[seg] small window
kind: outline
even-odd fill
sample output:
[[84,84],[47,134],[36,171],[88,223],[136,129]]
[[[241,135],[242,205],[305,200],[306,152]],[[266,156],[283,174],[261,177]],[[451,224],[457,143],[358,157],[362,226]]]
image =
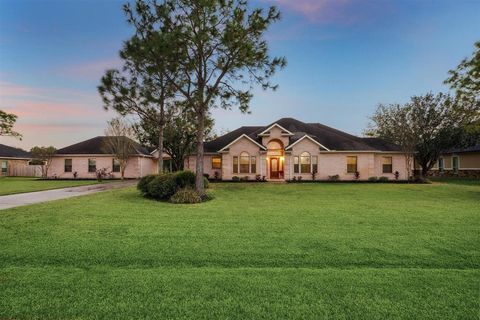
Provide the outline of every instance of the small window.
[[8,162],[6,161],[2,161],[1,164],[1,172],[2,174],[6,174],[7,172],[8,166]]
[[452,159],[452,163],[453,173],[457,174],[459,170],[459,160],[458,156],[453,156]]
[[444,158],[439,158],[438,162],[438,166],[439,172],[444,172],[445,165],[444,164]]
[[88,172],[92,173],[96,172],[96,159],[88,159]]
[[393,168],[392,167],[392,157],[383,157],[383,173],[392,173]]
[[347,173],[356,173],[357,171],[357,157],[355,156],[347,156]]
[[312,156],[312,173],[318,173],[318,157],[316,156]]
[[238,160],[238,156],[234,156],[233,159],[233,173],[238,173],[238,165],[239,161]]
[[251,158],[251,173],[256,173],[256,158],[257,157],[253,156]]
[[240,173],[249,173],[250,157],[248,153],[244,152],[240,154]]
[[299,158],[298,156],[294,156],[294,173],[299,173]]
[[213,156],[212,159],[212,169],[221,169],[222,165],[222,157],[220,156]]
[[112,162],[112,171],[115,172],[120,172],[120,161],[117,159],[113,159]]
[[72,172],[72,159],[65,159],[64,162],[64,172]]
[[309,153],[307,152],[305,152],[301,154],[300,158],[300,162],[301,164],[300,169],[301,173],[311,173],[311,158]]

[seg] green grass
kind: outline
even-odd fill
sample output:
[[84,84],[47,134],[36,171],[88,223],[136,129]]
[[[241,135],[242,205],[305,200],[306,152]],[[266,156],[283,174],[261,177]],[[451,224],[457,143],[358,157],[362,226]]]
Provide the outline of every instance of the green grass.
[[37,205],[0,211],[0,318],[31,319],[136,319],[184,318],[222,319],[283,318],[312,319],[478,319],[480,284],[480,210],[480,185],[443,182],[429,185],[363,184],[212,184],[214,200],[196,205],[175,205],[142,199],[133,188],[113,191]]
[[37,191],[55,189],[67,187],[81,186],[86,185],[90,185],[98,183],[96,180],[42,180],[37,178],[17,177],[0,177],[0,195],[5,195]]

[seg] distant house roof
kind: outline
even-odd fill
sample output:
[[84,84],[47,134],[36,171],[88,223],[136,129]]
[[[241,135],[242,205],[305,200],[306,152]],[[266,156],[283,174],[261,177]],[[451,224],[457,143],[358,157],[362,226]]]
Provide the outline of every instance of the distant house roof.
[[318,144],[331,151],[401,151],[399,146],[377,138],[361,138],[319,123],[305,123],[292,118],[282,118],[266,126],[245,126],[237,129],[213,140],[205,143],[205,152],[217,152],[244,134],[261,144],[262,139],[261,135],[264,135],[267,130],[276,124],[289,132],[289,146],[306,136],[318,142]]
[[[105,146],[108,144],[108,139],[112,139],[112,137],[104,136],[97,136],[97,137],[74,144],[60,149],[57,152],[57,154],[62,155],[74,155],[103,154],[110,154]],[[130,140],[133,144],[134,150],[133,154],[147,156],[151,156],[150,152],[146,148],[142,146],[138,143],[126,137],[121,137],[121,138]]]
[[31,154],[28,152],[21,149],[1,144],[0,145],[0,158],[5,158],[26,159],[31,159]]
[[468,147],[460,148],[454,148],[449,150],[443,153],[463,153],[476,152],[480,152],[480,144],[476,144],[478,145]]

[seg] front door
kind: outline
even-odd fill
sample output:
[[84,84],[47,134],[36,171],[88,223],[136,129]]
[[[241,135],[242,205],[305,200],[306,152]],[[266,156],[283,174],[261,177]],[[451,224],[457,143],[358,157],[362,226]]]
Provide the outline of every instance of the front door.
[[280,177],[281,171],[279,158],[277,157],[271,157],[270,160],[270,179],[279,179]]

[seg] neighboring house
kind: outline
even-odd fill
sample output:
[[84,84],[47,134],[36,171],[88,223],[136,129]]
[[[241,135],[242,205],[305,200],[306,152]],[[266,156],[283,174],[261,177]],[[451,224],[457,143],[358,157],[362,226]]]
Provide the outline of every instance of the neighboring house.
[[29,162],[32,158],[30,153],[20,149],[1,144],[0,145],[0,176],[34,176],[38,175],[37,168],[36,166],[29,166]]
[[443,153],[442,154],[437,162],[430,172],[431,175],[436,176],[461,176],[476,177],[480,178],[480,143],[479,145],[463,148],[457,148],[449,150]]
[[[271,181],[296,179],[311,180],[314,175],[316,180],[327,180],[332,176],[338,175],[341,180],[354,180],[356,171],[360,174],[359,179],[364,180],[374,176],[378,177],[385,176],[391,179],[395,179],[395,172],[399,171],[399,179],[407,179],[406,158],[398,146],[375,138],[360,138],[318,123],[306,123],[290,118],[283,118],[267,126],[254,126],[242,127],[224,135],[212,141],[205,143],[204,170],[211,178],[216,176],[224,180],[231,180],[235,177],[247,177],[251,180],[260,177]],[[185,168],[195,171],[196,161],[196,155],[190,155],[185,161]]]
[[[114,178],[120,178],[121,176],[119,164],[114,155],[107,152],[105,146],[109,137],[103,136],[99,136],[88,140],[59,149],[53,159],[48,174],[49,178],[53,177],[62,178],[73,178],[92,179],[96,178],[96,172],[101,169],[105,169],[112,174]],[[147,149],[136,142],[132,141],[135,150],[132,154],[127,164],[124,178],[139,178],[149,174],[153,174],[157,173],[158,161],[153,154],[148,151]]]

